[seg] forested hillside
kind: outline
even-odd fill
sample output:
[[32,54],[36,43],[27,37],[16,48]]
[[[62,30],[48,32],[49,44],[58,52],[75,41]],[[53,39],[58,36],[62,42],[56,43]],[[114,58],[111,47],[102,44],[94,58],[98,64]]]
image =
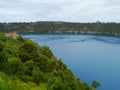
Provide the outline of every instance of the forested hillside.
[[6,37],[5,34],[1,33],[0,34],[0,90],[96,90],[97,87],[101,84],[93,80],[92,87],[86,83],[85,82],[81,82],[79,78],[76,78],[73,74],[62,61],[62,60],[57,59],[52,52],[49,47],[45,46],[39,46],[35,43],[32,41],[28,39],[23,39],[23,38],[19,36],[18,38]]
[[48,34],[96,34],[109,35],[120,36],[120,23],[104,23],[100,22],[90,23],[76,23],[60,22],[44,22],[40,21],[42,22],[38,22],[22,23],[0,23],[0,31],[3,32],[11,32],[16,31],[18,33],[33,33]]

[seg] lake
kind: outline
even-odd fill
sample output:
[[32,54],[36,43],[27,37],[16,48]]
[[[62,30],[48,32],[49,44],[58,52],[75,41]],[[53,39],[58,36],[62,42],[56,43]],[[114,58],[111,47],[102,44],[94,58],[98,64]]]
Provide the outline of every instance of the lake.
[[79,77],[82,82],[84,81],[90,84],[91,85],[92,80],[95,80],[100,82],[101,83],[101,87],[100,87],[96,90],[120,90],[120,70],[120,37],[101,36],[95,35],[47,35],[31,34],[33,35],[26,34],[22,34],[23,37],[28,38],[38,43],[40,46],[45,45],[46,45],[50,47],[54,54],[58,59],[62,59],[69,69],[71,69],[76,77]]

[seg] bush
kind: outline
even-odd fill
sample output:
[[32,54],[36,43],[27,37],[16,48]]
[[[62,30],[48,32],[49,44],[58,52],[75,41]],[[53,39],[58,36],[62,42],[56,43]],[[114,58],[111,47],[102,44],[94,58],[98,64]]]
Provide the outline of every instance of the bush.
[[36,66],[33,70],[33,75],[32,76],[34,80],[35,83],[39,85],[40,82],[44,82],[44,75],[42,71],[39,71],[41,70],[37,67]]
[[41,46],[43,47],[40,47],[40,53],[48,57],[49,58],[50,58],[54,55],[53,54],[49,47],[45,46]]
[[12,57],[14,58],[10,58],[9,57],[8,62],[6,66],[6,70],[8,74],[18,75],[17,76],[23,75],[24,71],[24,66],[20,59],[18,58]]
[[0,72],[0,90],[16,90],[15,83],[11,80],[7,78],[4,74]]
[[94,80],[92,82],[92,87],[96,88],[101,86],[102,85],[98,82]]
[[52,76],[54,77],[51,77],[48,81],[48,90],[67,90],[67,86],[65,82],[63,81],[65,80],[61,80],[63,79],[58,76],[59,77]]
[[4,51],[3,50],[3,45],[1,41],[0,43],[0,52]]

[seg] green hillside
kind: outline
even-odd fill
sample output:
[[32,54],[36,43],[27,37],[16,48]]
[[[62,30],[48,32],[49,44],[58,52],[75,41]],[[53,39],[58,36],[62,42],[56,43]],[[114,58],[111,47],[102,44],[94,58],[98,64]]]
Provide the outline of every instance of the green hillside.
[[[79,78],[76,78],[73,74],[62,61],[62,60],[57,59],[49,48],[50,47],[44,46],[39,46],[35,43],[32,41],[28,39],[24,39],[21,37],[20,36],[16,39],[15,39],[11,37],[7,37],[2,33],[0,33],[0,90],[96,90],[97,86],[101,86],[100,85],[99,83],[94,81],[92,87],[87,84],[88,83],[82,82],[81,82]],[[94,87],[96,88],[91,88]]]
[[48,21],[42,22],[42,21],[40,22],[30,22],[14,23],[0,23],[0,31],[3,32],[14,32],[14,31],[18,33],[32,33],[47,34],[92,34],[107,35],[120,36],[120,23],[104,23],[100,22],[90,23],[78,23],[62,22],[46,22]]

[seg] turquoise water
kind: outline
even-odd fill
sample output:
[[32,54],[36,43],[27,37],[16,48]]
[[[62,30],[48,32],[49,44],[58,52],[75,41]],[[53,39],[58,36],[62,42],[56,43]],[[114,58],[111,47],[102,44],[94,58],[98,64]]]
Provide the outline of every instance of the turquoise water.
[[68,66],[68,68],[72,70],[75,76],[80,78],[81,81],[84,81],[90,84],[91,85],[92,80],[95,80],[100,82],[101,83],[101,87],[100,87],[96,90],[120,90],[120,50],[120,37],[99,36],[95,35],[41,35],[37,34],[29,35],[25,34],[27,35],[22,35],[23,37],[32,39],[33,41],[37,42],[40,46],[45,45],[49,46],[52,50],[56,57],[62,59],[64,63]]

